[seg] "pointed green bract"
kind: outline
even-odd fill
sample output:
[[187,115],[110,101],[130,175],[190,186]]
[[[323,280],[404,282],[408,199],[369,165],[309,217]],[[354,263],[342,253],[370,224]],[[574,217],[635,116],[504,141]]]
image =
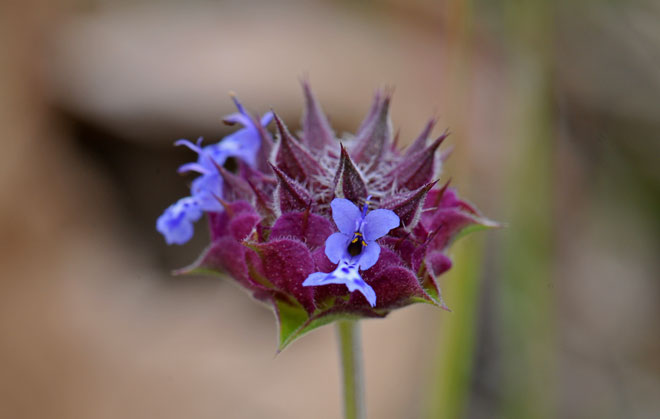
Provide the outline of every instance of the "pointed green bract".
[[[357,320],[364,317],[364,313],[356,312],[338,312],[332,309],[320,310],[309,316],[301,306],[297,306],[277,301],[275,304],[275,312],[279,327],[278,346],[279,353],[296,340],[305,334],[330,323],[339,320]],[[384,317],[385,314],[374,311],[367,317]]]
[[308,319],[306,311],[300,306],[297,307],[280,301],[275,301],[275,312],[279,327],[278,346],[278,351],[281,351],[293,341],[299,333],[300,330]]

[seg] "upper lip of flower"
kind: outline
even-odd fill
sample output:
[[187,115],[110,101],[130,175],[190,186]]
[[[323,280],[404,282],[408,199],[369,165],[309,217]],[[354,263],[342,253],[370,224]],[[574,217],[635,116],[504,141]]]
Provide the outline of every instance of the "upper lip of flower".
[[[336,198],[331,202],[332,215],[339,232],[331,235],[326,242],[325,253],[333,263],[337,263],[340,259],[349,257],[358,259],[360,269],[367,270],[376,263],[380,252],[380,248],[376,240],[384,236],[391,230],[399,226],[400,221],[398,216],[390,210],[378,209],[368,212],[368,203],[365,203],[362,211],[352,202],[343,198]],[[349,246],[353,241],[358,234],[363,246],[359,255],[350,255],[348,251]]]

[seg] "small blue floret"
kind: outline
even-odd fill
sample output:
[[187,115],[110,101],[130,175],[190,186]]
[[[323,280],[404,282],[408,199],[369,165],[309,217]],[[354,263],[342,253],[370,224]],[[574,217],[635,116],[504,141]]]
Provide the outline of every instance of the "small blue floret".
[[[222,197],[223,184],[222,178],[217,169],[216,165],[223,166],[229,156],[238,158],[252,166],[256,166],[256,159],[261,143],[261,136],[260,129],[236,98],[232,97],[239,111],[225,118],[226,122],[243,124],[243,128],[226,137],[218,143],[202,147],[202,137],[195,143],[182,139],[174,143],[178,146],[182,145],[199,154],[196,162],[187,163],[178,168],[179,173],[195,172],[200,175],[191,184],[191,196],[183,198],[171,206],[158,218],[156,226],[158,231],[163,234],[168,244],[183,244],[190,240],[194,232],[193,223],[200,218],[203,212],[218,212],[224,210],[217,197]],[[273,116],[272,112],[268,112],[259,122],[264,127],[272,120]]]
[[193,234],[193,223],[201,217],[202,211],[194,198],[190,197],[186,197],[181,199],[166,209],[164,213],[157,219],[156,227],[159,232],[164,235],[167,244],[183,244],[190,240]]
[[[380,247],[376,240],[388,234],[390,230],[398,227],[400,223],[399,217],[392,210],[378,209],[367,213],[369,205],[365,204],[362,211],[348,199],[336,198],[331,202],[332,216],[339,231],[330,235],[326,240],[325,253],[329,260],[338,264],[337,268],[329,274],[320,272],[313,273],[303,282],[303,286],[314,286],[330,284],[345,284],[351,292],[357,290],[361,292],[372,307],[376,305],[376,296],[374,291],[359,275],[358,269],[367,270],[377,263],[380,253]],[[357,243],[358,254],[351,254],[348,247]]]

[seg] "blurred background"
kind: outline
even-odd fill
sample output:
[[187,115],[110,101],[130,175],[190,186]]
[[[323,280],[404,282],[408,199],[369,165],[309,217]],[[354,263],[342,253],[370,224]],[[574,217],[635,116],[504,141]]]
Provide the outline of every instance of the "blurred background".
[[178,138],[217,140],[230,132],[219,120],[234,109],[226,93],[232,89],[253,112],[275,109],[296,130],[303,105],[298,78],[307,74],[337,133],[355,131],[377,87],[394,85],[393,121],[403,143],[413,140],[430,116],[439,116],[438,134],[447,126],[454,151],[443,172],[465,197],[507,228],[468,236],[453,246],[454,269],[442,278],[444,298],[453,313],[418,304],[393,313],[385,320],[363,321],[368,413],[374,418],[651,418],[660,416],[660,28],[660,4],[653,0],[569,1],[400,0],[344,1],[188,1],[31,0],[0,3],[0,125],[3,131],[0,158],[0,418],[337,418],[341,413],[337,348],[332,326],[318,329],[275,357],[276,331],[273,315],[231,283],[213,278],[172,278],[170,271],[192,262],[209,238],[200,223],[194,240],[182,247],[168,247],[154,229],[157,216],[186,191],[190,180],[176,175],[177,166],[194,158],[190,151],[171,146]]

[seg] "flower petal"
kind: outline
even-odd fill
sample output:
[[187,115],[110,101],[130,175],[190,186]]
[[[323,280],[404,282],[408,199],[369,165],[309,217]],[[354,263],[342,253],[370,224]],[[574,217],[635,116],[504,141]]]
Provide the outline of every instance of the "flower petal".
[[366,217],[365,216],[363,231],[365,240],[368,242],[375,240],[384,236],[391,230],[398,227],[400,223],[400,219],[393,211],[385,209],[378,209],[368,213]]
[[[252,167],[254,167],[256,163],[256,155],[260,146],[261,140],[257,131],[252,128],[244,128],[224,138],[217,146],[219,152],[223,153],[227,156],[237,157],[240,158]],[[223,165],[224,161],[222,163],[218,162]]]
[[362,278],[358,272],[357,266],[350,263],[347,259],[342,259],[337,268],[333,272],[326,274],[321,272],[311,273],[303,283],[303,286],[315,286],[331,284],[345,284],[350,292],[357,291],[361,292],[372,307],[376,305],[376,294],[372,287],[367,284]]
[[372,267],[378,260],[380,253],[380,247],[378,243],[374,241],[370,241],[372,242],[368,242],[367,246],[363,246],[362,251],[359,256],[359,265],[361,270],[366,270]]
[[334,263],[338,263],[340,259],[344,256],[347,250],[350,239],[350,237],[342,233],[333,233],[326,239],[325,246],[325,253],[329,260]]
[[272,121],[274,114],[272,111],[268,111],[268,112],[264,114],[261,118],[260,123],[263,127],[265,127]]
[[185,197],[168,207],[157,220],[156,228],[165,238],[167,244],[183,244],[190,240],[193,235],[193,222],[197,221],[203,214],[196,199],[192,197]]
[[309,275],[306,280],[301,284],[304,286],[317,286],[329,284],[343,284],[344,280],[335,276],[332,273],[316,272]]
[[175,146],[179,146],[182,145],[199,154],[201,153],[201,143],[202,137],[200,137],[197,142],[197,144],[195,144],[190,141],[186,139],[182,139],[178,140],[174,143]]
[[223,187],[222,179],[217,172],[213,174],[200,176],[193,181],[191,187],[191,194],[196,199],[200,209],[207,212],[214,211],[221,211],[223,208],[217,197],[222,197]]
[[357,290],[361,292],[372,307],[376,306],[376,294],[372,287],[369,285],[360,277],[360,278],[355,279],[346,283],[346,284],[350,292]]
[[341,198],[335,198],[331,203],[332,213],[333,219],[339,231],[346,235],[351,236],[355,233],[357,224],[361,219],[361,213],[357,206],[347,199]]
[[208,174],[212,172],[207,168],[200,164],[196,162],[191,162],[181,165],[177,170],[177,172],[181,174],[184,173],[192,171],[195,172],[202,174]]
[[222,121],[226,123],[224,124],[230,124],[232,125],[238,123],[244,126],[248,126],[251,125],[251,121],[249,117],[239,112],[237,112],[223,117]]
[[231,99],[232,99],[236,107],[240,113],[247,116],[248,114],[247,112],[241,103],[238,99],[235,94],[230,92]]

